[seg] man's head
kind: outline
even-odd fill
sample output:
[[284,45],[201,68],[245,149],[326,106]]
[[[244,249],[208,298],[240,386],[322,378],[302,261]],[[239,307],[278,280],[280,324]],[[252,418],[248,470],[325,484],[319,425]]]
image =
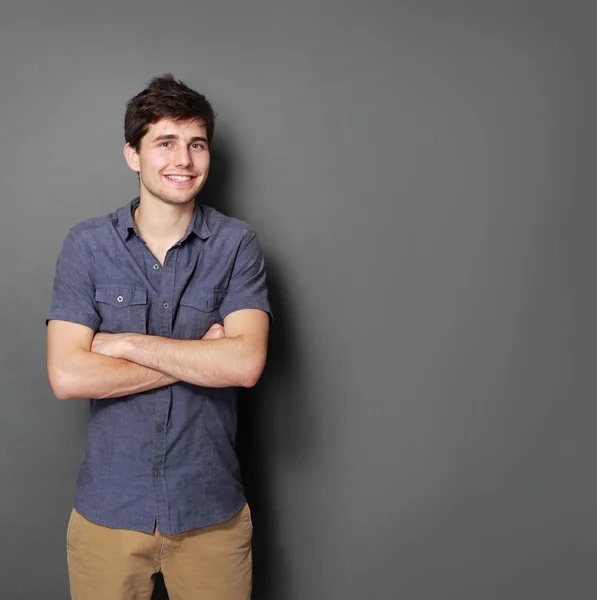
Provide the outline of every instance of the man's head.
[[210,161],[209,148],[213,136],[215,113],[206,98],[169,74],[152,79],[147,88],[127,102],[125,118],[125,157],[130,168],[139,174],[142,198],[148,194],[169,204],[182,204],[192,201],[203,186],[208,174]]
[[181,81],[176,79],[170,73],[150,80],[148,87],[127,102],[124,125],[125,140],[134,150],[139,150],[142,138],[146,135],[150,125],[162,119],[167,118],[175,121],[192,120],[200,121],[204,125],[209,143],[211,144],[214,128],[215,113],[205,96],[190,88]]

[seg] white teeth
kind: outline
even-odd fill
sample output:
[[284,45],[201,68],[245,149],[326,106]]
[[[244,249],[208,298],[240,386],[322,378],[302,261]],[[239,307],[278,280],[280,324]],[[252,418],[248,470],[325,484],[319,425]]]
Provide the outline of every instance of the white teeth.
[[181,181],[181,182],[185,181],[189,181],[191,180],[191,176],[171,175],[167,175],[166,177],[172,180],[177,181]]

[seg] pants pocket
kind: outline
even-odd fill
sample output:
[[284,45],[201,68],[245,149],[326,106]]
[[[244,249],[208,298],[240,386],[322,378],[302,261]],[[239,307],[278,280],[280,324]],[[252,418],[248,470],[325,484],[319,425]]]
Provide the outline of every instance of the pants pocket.
[[77,511],[73,508],[72,508],[69,519],[67,527],[66,540],[66,544],[68,549],[72,550],[73,548],[72,542],[74,525],[78,515]]

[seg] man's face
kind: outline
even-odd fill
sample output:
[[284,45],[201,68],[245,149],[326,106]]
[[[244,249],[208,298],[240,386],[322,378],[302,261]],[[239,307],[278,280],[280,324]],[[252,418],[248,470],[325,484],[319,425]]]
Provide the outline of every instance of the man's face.
[[202,188],[207,178],[210,164],[210,155],[205,126],[200,121],[194,120],[177,121],[165,118],[150,126],[142,140],[138,151],[126,144],[124,151],[127,162],[130,168],[139,173],[142,199],[148,195],[168,204],[181,205],[192,201]]

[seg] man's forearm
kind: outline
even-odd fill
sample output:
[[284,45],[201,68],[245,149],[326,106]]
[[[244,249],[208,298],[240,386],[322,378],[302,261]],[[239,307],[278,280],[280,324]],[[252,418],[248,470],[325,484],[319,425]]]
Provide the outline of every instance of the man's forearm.
[[50,381],[57,397],[64,400],[75,398],[107,399],[121,397],[154,389],[178,382],[176,378],[164,373],[121,358],[113,358],[85,350],[78,350],[70,356],[66,366],[59,370],[50,373]]
[[247,347],[248,342],[240,337],[233,337],[210,340],[181,340],[137,334],[130,334],[122,345],[122,355],[125,359],[167,374],[181,381],[207,387],[251,387],[257,382],[263,368],[264,359],[260,355],[260,349]]

